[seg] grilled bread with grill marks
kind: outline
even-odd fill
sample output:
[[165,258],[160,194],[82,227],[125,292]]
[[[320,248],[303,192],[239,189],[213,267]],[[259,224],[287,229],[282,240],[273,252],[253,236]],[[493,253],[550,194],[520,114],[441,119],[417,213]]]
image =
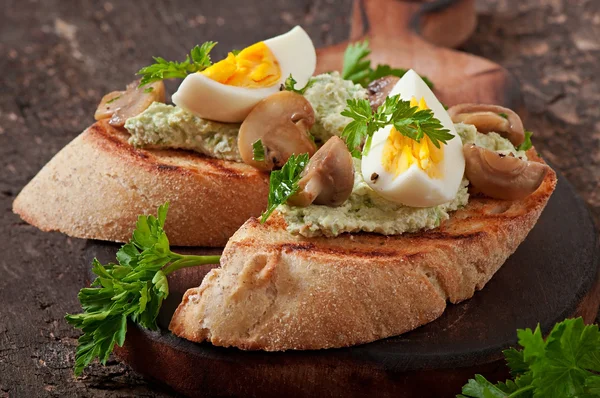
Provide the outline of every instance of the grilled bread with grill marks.
[[124,242],[129,240],[139,214],[152,214],[159,205],[170,201],[169,216],[165,227],[172,245],[205,246],[224,246],[231,235],[251,216],[257,216],[266,208],[268,192],[268,175],[245,164],[209,158],[192,152],[177,150],[137,149],[127,143],[129,136],[125,131],[114,128],[105,121],[99,121],[87,129],[64,148],[40,171],[15,199],[12,209],[25,221],[45,231],[59,231],[74,237]]
[[[394,236],[361,233],[341,235],[335,238],[305,238],[287,233],[285,221],[277,213],[263,226],[254,218],[247,221],[229,241],[224,251],[220,267],[209,272],[199,287],[188,290],[172,319],[170,328],[174,334],[195,342],[208,341],[216,345],[272,351],[295,349],[318,349],[354,345],[404,333],[439,317],[445,309],[447,301],[457,303],[467,299],[484,286],[525,238],[538,219],[556,185],[556,174],[551,170],[537,191],[522,200],[512,202],[472,196],[466,208],[457,211],[438,228],[424,232]],[[528,154],[530,160],[540,161],[533,148]]]

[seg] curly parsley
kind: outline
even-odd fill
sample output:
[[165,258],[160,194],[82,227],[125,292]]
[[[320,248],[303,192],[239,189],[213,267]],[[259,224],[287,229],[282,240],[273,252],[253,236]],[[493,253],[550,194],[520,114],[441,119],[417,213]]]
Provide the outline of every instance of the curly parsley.
[[293,195],[297,192],[299,188],[298,184],[300,180],[302,172],[306,166],[309,160],[309,155],[307,153],[296,156],[292,155],[280,170],[272,171],[270,177],[270,182],[267,208],[261,217],[261,223],[266,222],[269,217],[278,206],[285,203]]
[[539,324],[535,330],[528,329],[516,331],[521,349],[511,348],[503,352],[514,379],[494,384],[481,375],[477,375],[466,384],[457,398],[507,398],[511,397],[528,398],[540,397],[549,398],[585,397],[600,396],[600,335],[597,325],[585,325],[581,317],[576,319],[568,319],[555,325],[548,337],[544,341]]
[[297,89],[295,87],[297,81],[293,78],[291,74],[289,76],[281,86],[280,91],[287,90],[285,91],[290,91],[303,95],[309,87],[310,88],[315,82],[315,80],[311,79],[309,79],[307,83],[303,88]]
[[[405,69],[397,68],[393,68],[388,65],[382,64],[377,65],[374,70],[371,66],[371,61],[367,58],[371,53],[368,40],[349,44],[345,51],[343,59],[342,77],[347,80],[351,80],[356,84],[361,84],[364,88],[371,82],[385,76],[393,76],[402,77],[408,71]],[[433,83],[426,77],[421,77],[430,88],[433,88]]]
[[362,154],[359,148],[365,142],[363,153],[368,153],[373,135],[377,130],[391,124],[401,134],[419,142],[426,135],[436,147],[440,149],[440,143],[445,144],[455,136],[444,128],[439,120],[435,118],[431,109],[419,110],[417,106],[411,107],[410,102],[401,100],[399,94],[391,97],[387,97],[385,101],[376,111],[372,110],[368,100],[364,99],[352,99],[347,101],[347,108],[340,114],[353,119],[344,129],[341,136],[345,141],[353,157],[360,158]]
[[525,130],[525,139],[523,143],[522,143],[518,146],[515,148],[519,151],[526,151],[530,149],[533,145],[532,144],[531,137],[533,133],[530,131]]
[[256,162],[261,162],[265,160],[265,149],[261,139],[258,139],[252,144],[253,148],[253,160],[258,161]]
[[199,46],[195,46],[186,57],[185,61],[180,62],[174,61],[168,61],[160,57],[153,57],[155,63],[139,70],[137,74],[142,76],[139,86],[140,87],[156,81],[173,78],[183,78],[192,73],[202,71],[211,65],[210,52],[217,43],[216,42],[208,41]]
[[84,332],[78,341],[74,372],[78,375],[96,358],[105,365],[115,345],[122,346],[125,340],[128,319],[145,328],[157,330],[156,320],[163,301],[169,293],[167,276],[178,269],[205,264],[218,264],[220,256],[181,255],[170,251],[168,238],[163,228],[166,218],[168,207],[168,202],[158,208],[157,216],[139,216],[131,241],[120,248],[116,255],[117,263],[101,264],[97,259],[93,260],[92,270],[97,276],[89,288],[80,289],[78,297],[84,313],[66,315],[67,322]]

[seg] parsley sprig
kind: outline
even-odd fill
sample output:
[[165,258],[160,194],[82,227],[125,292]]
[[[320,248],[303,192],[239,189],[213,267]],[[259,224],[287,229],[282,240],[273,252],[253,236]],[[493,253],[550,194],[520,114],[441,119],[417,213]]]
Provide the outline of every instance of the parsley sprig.
[[78,341],[74,372],[78,375],[96,358],[105,365],[115,345],[122,346],[126,335],[128,319],[148,329],[157,330],[156,320],[163,301],[169,293],[167,276],[178,269],[205,264],[218,264],[220,256],[181,255],[171,251],[166,233],[163,229],[168,209],[168,202],[158,208],[157,216],[139,216],[131,241],[120,248],[116,255],[117,263],[101,264],[97,259],[93,260],[92,270],[97,277],[88,288],[81,289],[78,296],[84,313],[66,315],[66,320],[74,327],[82,330],[83,334]]
[[309,160],[309,155],[306,153],[297,156],[292,155],[280,170],[272,171],[270,177],[270,182],[268,200],[268,207],[261,217],[261,223],[266,222],[269,217],[278,206],[285,203],[293,195],[297,192],[299,188],[298,184],[300,180],[302,172],[306,166]]
[[530,131],[526,130],[524,134],[525,134],[525,139],[523,143],[522,143],[518,146],[515,148],[519,151],[526,151],[530,149],[533,145],[532,144],[531,137],[533,133]]
[[303,88],[298,89],[294,88],[297,83],[297,82],[293,77],[291,73],[289,76],[281,86],[280,90],[292,91],[293,92],[303,95],[306,91],[309,88],[315,83],[315,79],[309,79],[307,83]]
[[[374,70],[371,66],[371,61],[367,58],[371,53],[368,40],[349,44],[346,49],[344,55],[343,60],[342,77],[347,80],[351,80],[356,84],[361,84],[364,88],[371,82],[385,76],[394,76],[401,77],[408,71],[405,69],[397,68],[393,68],[388,65],[382,64],[377,65]],[[433,89],[433,84],[427,77],[422,77],[426,84]]]
[[494,384],[481,375],[477,375],[466,384],[457,398],[507,398],[511,397],[528,398],[538,397],[551,398],[582,397],[600,396],[600,333],[597,325],[585,325],[582,318],[568,319],[555,325],[545,341],[538,325],[534,332],[530,329],[516,331],[521,349],[504,350],[504,354],[514,379]]
[[252,145],[253,149],[253,160],[259,162],[263,162],[265,159],[265,149],[261,139],[257,139]]
[[211,65],[210,52],[217,43],[212,41],[208,41],[199,46],[197,44],[186,57],[185,61],[180,62],[174,61],[168,61],[161,57],[153,57],[155,63],[139,70],[137,74],[142,76],[139,87],[146,85],[153,82],[171,78],[183,78],[192,73],[202,71]]
[[361,158],[362,154],[359,149],[364,141],[365,143],[363,151],[366,155],[369,150],[373,134],[378,130],[388,125],[393,125],[398,132],[418,142],[426,135],[436,147],[440,149],[440,143],[445,144],[455,136],[444,128],[439,120],[435,118],[431,109],[419,110],[417,106],[411,107],[409,101],[401,100],[399,94],[391,97],[387,97],[385,102],[374,112],[367,99],[351,99],[347,101],[347,107],[340,114],[353,119],[344,129],[341,136],[345,141],[353,157]]

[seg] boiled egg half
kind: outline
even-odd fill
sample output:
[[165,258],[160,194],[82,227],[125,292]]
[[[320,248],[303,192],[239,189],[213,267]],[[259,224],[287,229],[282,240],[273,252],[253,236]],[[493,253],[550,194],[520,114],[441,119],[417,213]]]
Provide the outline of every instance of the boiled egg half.
[[316,52],[311,39],[301,27],[297,26],[287,33],[252,45],[235,54],[230,52],[224,60],[215,63],[203,71],[191,74],[184,79],[177,92],[173,94],[172,99],[175,104],[205,119],[223,122],[242,122],[254,106],[261,100],[278,91],[290,73],[297,82],[296,87],[303,88],[315,71],[316,63]]
[[428,137],[424,137],[418,142],[401,134],[392,126],[386,126],[373,134],[370,150],[363,156],[361,165],[363,177],[369,186],[384,198],[397,203],[413,207],[429,207],[439,205],[450,201],[456,197],[464,173],[465,165],[461,139],[456,132],[454,125],[446,110],[427,85],[416,72],[410,69],[398,82],[388,95],[391,96],[399,94],[402,100],[409,101],[420,109],[430,109],[445,129],[455,136],[444,144],[440,142],[440,148],[436,147]]

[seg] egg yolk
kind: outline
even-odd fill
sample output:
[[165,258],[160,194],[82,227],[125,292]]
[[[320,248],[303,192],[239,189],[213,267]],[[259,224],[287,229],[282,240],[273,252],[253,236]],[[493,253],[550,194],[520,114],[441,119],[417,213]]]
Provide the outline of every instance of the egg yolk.
[[281,75],[281,70],[278,62],[269,48],[264,42],[259,42],[242,50],[235,56],[231,51],[225,59],[214,64],[203,71],[201,73],[214,80],[223,84],[242,87],[253,88],[269,87],[279,82]]
[[[426,172],[429,177],[434,178],[440,178],[441,174],[438,165],[443,158],[443,150],[435,146],[426,135],[418,142],[401,134],[394,128],[392,128],[384,146],[382,157],[382,164],[385,170],[395,175],[396,177],[404,172],[414,165]],[[419,101],[413,96],[410,102],[411,107],[418,106],[419,110],[429,109],[424,98]]]

